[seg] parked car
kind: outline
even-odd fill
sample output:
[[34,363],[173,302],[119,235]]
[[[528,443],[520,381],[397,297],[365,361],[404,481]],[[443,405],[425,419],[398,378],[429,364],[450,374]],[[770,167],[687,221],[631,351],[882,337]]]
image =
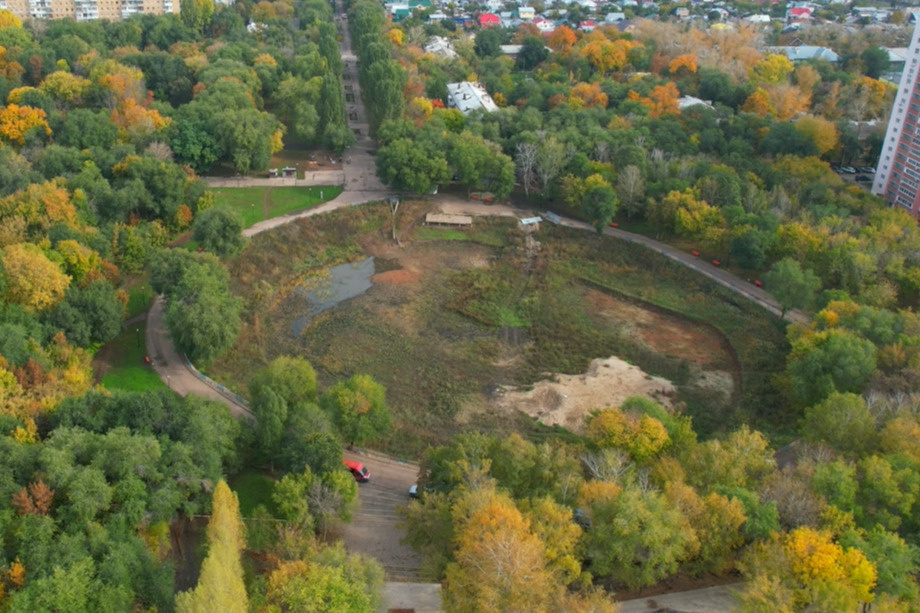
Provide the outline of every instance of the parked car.
[[854,174],[857,172],[856,169],[850,166],[842,166],[841,168],[841,172],[848,174]]
[[343,459],[343,462],[345,466],[352,474],[357,482],[365,482],[369,481],[371,475],[367,468],[361,463],[353,460]]
[[865,175],[858,175],[855,177],[855,181],[861,183],[871,183],[873,180],[873,178],[869,176]]
[[418,498],[419,496],[418,490],[418,486],[419,485],[415,484],[409,488],[409,497],[412,498]]
[[874,167],[863,166],[865,167],[859,167],[858,170],[861,173],[874,174],[876,171]]

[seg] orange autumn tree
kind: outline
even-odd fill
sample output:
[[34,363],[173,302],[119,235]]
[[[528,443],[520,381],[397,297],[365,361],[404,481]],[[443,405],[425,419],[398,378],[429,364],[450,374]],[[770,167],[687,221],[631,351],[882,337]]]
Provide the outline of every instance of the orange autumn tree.
[[586,83],[579,83],[572,88],[569,96],[568,103],[573,109],[590,108],[606,108],[608,103],[608,95],[601,90],[600,84],[595,82],[590,84]]
[[567,26],[563,25],[556,28],[547,40],[547,45],[556,52],[563,53],[570,51],[577,41],[577,35],[572,29]]
[[768,98],[772,109],[777,119],[781,121],[787,121],[808,109],[810,102],[810,97],[804,94],[797,86],[786,84],[779,85],[771,86],[767,91]]
[[128,98],[119,104],[111,113],[111,122],[119,128],[119,135],[122,140],[127,141],[146,136],[164,129],[171,123],[171,119],[161,116],[157,110],[147,108],[139,104],[132,98]]
[[767,93],[763,88],[757,88],[745,101],[740,108],[741,111],[755,114],[761,117],[766,117],[774,112]]
[[46,137],[51,136],[51,130],[46,118],[46,111],[28,106],[20,106],[16,104],[10,104],[0,110],[0,139],[19,146],[25,145],[26,136],[34,131]]
[[675,75],[679,73],[684,74],[688,73],[692,74],[697,72],[697,59],[695,54],[684,54],[675,58],[669,63],[668,70],[670,74]]
[[679,91],[673,81],[666,84],[654,87],[650,92],[648,97],[641,97],[637,92],[630,90],[627,95],[628,99],[637,101],[649,108],[649,117],[654,118],[658,118],[667,115],[677,115],[680,113],[678,105]]

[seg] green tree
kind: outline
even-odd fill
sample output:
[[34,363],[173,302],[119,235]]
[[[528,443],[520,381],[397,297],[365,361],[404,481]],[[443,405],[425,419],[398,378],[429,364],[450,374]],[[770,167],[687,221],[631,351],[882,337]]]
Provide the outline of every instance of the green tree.
[[54,328],[64,332],[69,342],[79,347],[87,347],[93,344],[103,344],[118,336],[124,316],[124,307],[118,299],[115,289],[106,281],[98,280],[90,283],[84,288],[73,286],[69,287],[63,300],[48,312],[47,322]]
[[850,393],[834,393],[822,402],[805,410],[801,431],[802,435],[808,440],[825,443],[842,452],[858,456],[870,451],[877,445],[878,437],[876,433],[875,419],[868,410],[865,400],[861,396]]
[[417,194],[426,194],[432,192],[438,185],[447,181],[450,177],[447,161],[443,152],[436,152],[420,147],[411,139],[398,139],[378,149],[376,157],[377,176],[386,184],[395,189],[405,190]]
[[368,375],[355,375],[346,381],[338,383],[324,393],[321,399],[321,405],[328,414],[330,414],[345,439],[351,443],[363,444],[368,441],[381,437],[390,427],[391,417],[386,402],[386,393],[385,388]]
[[202,565],[198,584],[194,590],[181,593],[176,597],[176,612],[181,613],[203,613],[217,610],[221,611],[244,613],[248,611],[248,602],[241,559],[241,554],[245,544],[245,527],[240,516],[238,498],[222,479],[216,484],[211,517],[207,529],[208,553]]
[[890,60],[888,51],[877,46],[873,46],[865,49],[860,55],[864,68],[864,74],[873,79],[879,79],[882,73],[889,68]]
[[529,71],[535,68],[541,63],[547,59],[549,53],[542,38],[535,36],[528,36],[522,41],[522,45],[516,60],[516,69],[524,71]]
[[817,404],[834,392],[859,392],[876,368],[876,348],[871,342],[851,332],[836,329],[806,336],[794,342],[787,360],[786,370],[790,383],[792,395],[802,404],[806,406]]
[[609,501],[594,502],[590,507],[591,529],[585,532],[582,541],[585,554],[591,561],[589,569],[595,576],[615,578],[633,589],[654,584],[676,572],[681,562],[691,553],[694,537],[686,517],[669,503],[662,494],[653,491],[643,492],[637,487],[629,486]]
[[239,299],[231,295],[225,278],[211,276],[206,266],[194,266],[185,270],[170,295],[165,319],[178,349],[188,355],[189,359],[207,361],[227,350],[235,341],[241,325],[240,314],[242,303]]
[[617,195],[613,188],[608,184],[593,187],[586,193],[582,202],[582,210],[594,226],[599,233],[612,221],[617,211],[618,201]]
[[234,211],[224,207],[213,207],[199,213],[193,224],[194,239],[206,250],[221,256],[231,255],[241,250],[245,242],[242,218]]
[[503,35],[501,30],[497,28],[486,28],[478,31],[475,37],[474,48],[476,55],[481,58],[498,57],[501,53],[501,47],[503,40]]
[[280,395],[290,407],[302,402],[312,402],[316,400],[317,392],[317,375],[311,364],[303,358],[288,356],[279,356],[265,367],[256,373],[250,386],[251,390],[255,393],[262,388],[268,387]]
[[790,258],[786,258],[774,264],[768,273],[764,274],[764,286],[777,300],[781,306],[781,317],[785,317],[786,312],[791,308],[806,308],[811,305],[821,285],[820,281],[810,269],[803,270],[799,262]]

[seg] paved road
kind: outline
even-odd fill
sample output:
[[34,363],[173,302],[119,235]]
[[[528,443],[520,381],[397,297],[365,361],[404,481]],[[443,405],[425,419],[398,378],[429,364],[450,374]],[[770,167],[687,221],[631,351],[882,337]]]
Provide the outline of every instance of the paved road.
[[728,613],[737,610],[738,604],[733,594],[742,586],[738,584],[734,584],[660,595],[621,602],[620,613],[651,613],[659,611],[672,611],[676,613]]

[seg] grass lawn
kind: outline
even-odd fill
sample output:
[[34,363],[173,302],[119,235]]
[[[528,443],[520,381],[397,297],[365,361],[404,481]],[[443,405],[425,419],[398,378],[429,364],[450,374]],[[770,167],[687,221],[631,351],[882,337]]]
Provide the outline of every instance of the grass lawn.
[[246,517],[251,517],[253,512],[258,505],[264,505],[272,516],[276,515],[277,509],[271,497],[274,483],[272,479],[260,472],[250,470],[242,473],[232,479],[231,488],[238,494],[241,516]]
[[154,293],[147,280],[130,288],[127,309],[128,313],[127,317],[130,319],[147,311],[150,307],[154,297]]
[[466,241],[471,239],[469,234],[465,232],[453,229],[445,228],[441,228],[419,227],[414,232],[414,240],[422,241],[439,240]]
[[117,389],[131,391],[141,391],[161,388],[165,385],[151,367],[144,362],[145,351],[144,344],[146,329],[146,323],[139,323],[124,331],[119,336],[104,347],[107,360],[112,366],[103,376],[101,382],[104,387],[111,390]]
[[212,188],[219,205],[226,206],[238,212],[244,223],[244,227],[248,227],[260,221],[308,209],[338,196],[342,191],[342,186],[312,186],[310,187],[254,187],[232,188]]

